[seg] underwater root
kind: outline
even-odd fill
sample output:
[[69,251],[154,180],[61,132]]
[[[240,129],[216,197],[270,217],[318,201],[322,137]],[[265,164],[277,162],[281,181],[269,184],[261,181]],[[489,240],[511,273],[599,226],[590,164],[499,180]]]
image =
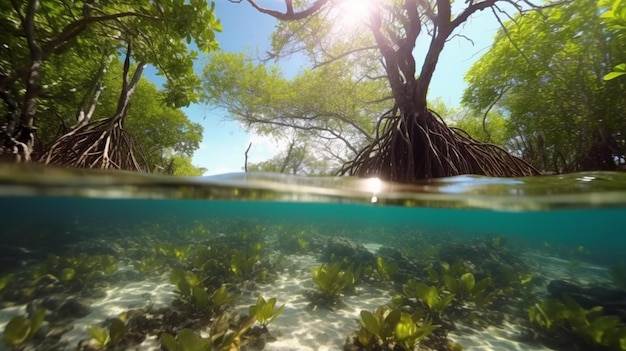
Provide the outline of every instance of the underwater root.
[[131,135],[123,129],[121,119],[115,118],[94,121],[74,129],[57,139],[39,159],[42,163],[67,167],[112,169],[120,169],[138,171],[147,171],[146,161],[140,163],[135,155],[137,151]]
[[416,180],[470,174],[500,177],[515,177],[539,175],[539,171],[522,159],[512,155],[497,145],[479,142],[460,129],[450,128],[435,112],[428,110],[427,115],[412,114],[409,118],[399,114],[396,107],[383,115],[376,130],[383,130],[382,134],[378,134],[372,143],[363,149],[353,161],[345,164],[338,173],[362,177],[375,176],[386,180],[402,182],[412,182]]

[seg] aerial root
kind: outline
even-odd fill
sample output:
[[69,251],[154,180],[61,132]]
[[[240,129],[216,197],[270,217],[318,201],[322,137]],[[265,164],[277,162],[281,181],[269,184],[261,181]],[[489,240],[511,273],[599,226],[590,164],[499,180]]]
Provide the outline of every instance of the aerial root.
[[374,141],[360,152],[354,160],[348,163],[340,170],[340,174],[344,174],[363,177],[376,176],[386,180],[405,182],[411,182],[421,179],[444,177],[466,174],[472,174],[499,177],[516,177],[538,175],[538,171],[526,161],[512,155],[497,145],[479,142],[461,130],[448,127],[441,117],[431,110],[425,115],[402,116],[397,114],[398,109],[393,109],[383,116],[382,133],[376,137]]
[[46,164],[58,165],[64,167],[114,169],[121,169],[139,171],[148,171],[147,166],[141,164],[135,156],[136,148],[133,139],[123,128],[119,119],[103,119],[88,123],[72,130],[56,140],[41,157],[40,161]]

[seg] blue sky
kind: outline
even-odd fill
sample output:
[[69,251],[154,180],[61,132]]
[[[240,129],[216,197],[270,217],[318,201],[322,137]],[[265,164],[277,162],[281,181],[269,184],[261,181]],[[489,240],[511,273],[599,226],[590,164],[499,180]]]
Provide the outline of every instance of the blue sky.
[[[190,119],[204,126],[204,137],[200,148],[193,157],[193,164],[207,169],[206,175],[243,171],[245,149],[251,141],[252,147],[249,153],[249,162],[259,162],[269,158],[281,148],[274,140],[246,133],[237,122],[231,120],[225,111],[202,105],[192,105],[184,110]],[[498,28],[498,24],[490,10],[477,13],[461,29],[462,34],[474,42],[458,37],[450,39],[441,55],[429,92],[429,99],[441,98],[445,104],[451,107],[458,106],[465,84],[463,80],[464,74],[470,67],[489,47]],[[230,52],[244,51],[261,57],[270,48],[270,37],[276,23],[272,17],[259,13],[244,1],[239,4],[232,3],[226,0],[216,0],[216,16],[221,20],[224,30],[216,35],[222,50]],[[304,62],[293,60],[278,63],[286,76],[292,76],[305,66]],[[420,62],[420,54],[426,50],[429,37],[424,36],[418,41],[415,51],[417,62]],[[282,10],[284,5],[284,0],[258,0],[260,5]],[[195,67],[200,74],[207,58],[200,58]]]

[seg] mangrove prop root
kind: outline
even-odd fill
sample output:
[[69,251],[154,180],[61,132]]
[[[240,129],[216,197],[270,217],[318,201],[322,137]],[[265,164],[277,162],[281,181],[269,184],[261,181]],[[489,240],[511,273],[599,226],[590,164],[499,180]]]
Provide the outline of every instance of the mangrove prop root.
[[90,122],[67,133],[55,141],[41,157],[40,161],[46,164],[58,165],[64,167],[114,169],[120,169],[138,171],[147,171],[149,167],[143,162],[139,162],[135,154],[142,154],[137,149],[131,136],[123,129],[120,119],[104,119]]
[[348,163],[340,170],[340,174],[344,174],[363,177],[374,176],[387,180],[401,182],[412,182],[416,180],[470,174],[500,177],[516,177],[538,175],[539,171],[523,160],[510,154],[499,146],[480,142],[472,138],[465,132],[448,127],[438,114],[430,110],[424,115],[413,114],[409,116],[398,115],[398,109],[394,109],[382,116],[378,129],[382,131],[371,144],[365,147],[354,160]]

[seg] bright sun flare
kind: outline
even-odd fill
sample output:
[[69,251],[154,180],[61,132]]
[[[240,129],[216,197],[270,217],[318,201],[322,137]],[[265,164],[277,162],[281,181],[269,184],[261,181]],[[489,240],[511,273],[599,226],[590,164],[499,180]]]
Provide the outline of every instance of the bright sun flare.
[[367,19],[372,8],[372,0],[341,0],[342,13],[345,15],[344,20],[346,24],[350,25],[354,25],[358,23],[364,23]]

